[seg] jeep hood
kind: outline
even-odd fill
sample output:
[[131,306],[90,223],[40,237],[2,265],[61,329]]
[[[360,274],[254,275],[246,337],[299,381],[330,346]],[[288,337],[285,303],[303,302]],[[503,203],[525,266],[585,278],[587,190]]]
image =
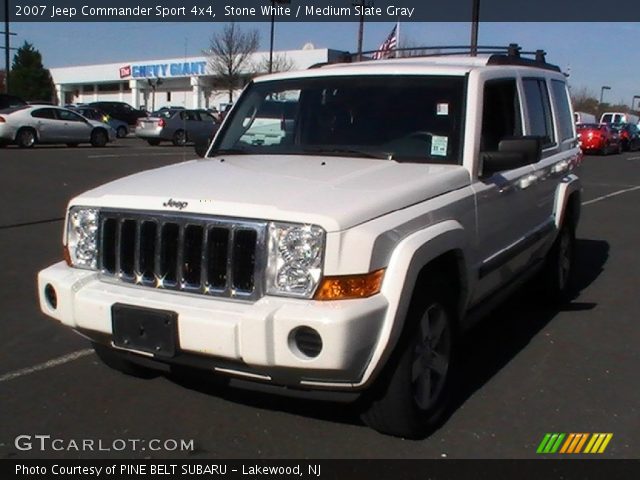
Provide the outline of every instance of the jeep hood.
[[71,204],[114,208],[160,211],[180,211],[233,217],[263,219],[318,224],[329,232],[342,230],[470,184],[468,170],[456,165],[398,163],[393,161],[344,157],[241,155],[230,155],[223,158],[195,160],[135,174],[98,187],[73,200]]

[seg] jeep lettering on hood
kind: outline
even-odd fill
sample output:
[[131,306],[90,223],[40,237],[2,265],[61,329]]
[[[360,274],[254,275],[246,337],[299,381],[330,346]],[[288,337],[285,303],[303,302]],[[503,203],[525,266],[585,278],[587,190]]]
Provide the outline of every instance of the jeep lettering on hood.
[[180,210],[182,210],[188,206],[188,202],[178,201],[171,199],[169,199],[169,200],[163,203],[163,207],[176,208]]

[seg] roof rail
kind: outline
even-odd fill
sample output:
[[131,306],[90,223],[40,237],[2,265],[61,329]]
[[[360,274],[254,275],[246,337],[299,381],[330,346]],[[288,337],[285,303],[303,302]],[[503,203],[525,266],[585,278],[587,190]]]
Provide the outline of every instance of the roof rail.
[[[546,62],[546,52],[540,49],[533,51],[523,51],[521,46],[516,43],[512,43],[506,46],[481,46],[473,47],[468,45],[422,46],[391,49],[386,52],[390,57],[397,54],[408,57],[433,57],[457,55],[464,56],[471,56],[475,53],[490,55],[487,65],[515,65],[536,67],[561,72],[560,67]],[[359,53],[344,53],[338,61],[326,63],[351,63],[359,61],[372,60],[372,56],[380,50],[372,50]],[[310,68],[320,68],[326,64],[316,64]]]

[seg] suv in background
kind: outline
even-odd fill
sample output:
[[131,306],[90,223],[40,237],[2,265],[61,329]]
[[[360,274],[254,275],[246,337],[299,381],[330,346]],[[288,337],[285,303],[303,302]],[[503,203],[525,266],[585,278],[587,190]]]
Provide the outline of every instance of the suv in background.
[[88,106],[96,108],[109,115],[109,116],[127,123],[130,126],[135,126],[139,118],[147,117],[147,112],[135,109],[130,105],[124,102],[106,101],[90,102]]
[[382,432],[405,437],[422,437],[447,417],[461,334],[526,281],[536,276],[547,300],[564,298],[570,291],[576,228],[580,214],[581,184],[576,172],[581,160],[565,76],[538,51],[535,59],[526,59],[513,44],[500,55],[416,57],[328,65],[300,72],[288,72],[254,78],[229,113],[205,158],[139,173],[83,193],[69,202],[64,235],[65,260],[40,271],[37,282],[42,311],[87,337],[104,363],[129,374],[141,375],[188,366],[281,393],[295,390],[297,396],[358,399],[365,423]]

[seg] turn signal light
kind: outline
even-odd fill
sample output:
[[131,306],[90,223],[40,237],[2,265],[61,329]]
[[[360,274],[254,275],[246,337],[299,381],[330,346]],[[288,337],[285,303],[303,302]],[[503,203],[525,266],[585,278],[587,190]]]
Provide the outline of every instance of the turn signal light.
[[67,246],[65,245],[63,249],[63,256],[64,260],[69,267],[73,267],[72,263],[69,250]]
[[358,275],[324,277],[313,299],[322,301],[364,298],[372,296],[380,292],[384,275],[385,269],[381,269],[370,273]]

